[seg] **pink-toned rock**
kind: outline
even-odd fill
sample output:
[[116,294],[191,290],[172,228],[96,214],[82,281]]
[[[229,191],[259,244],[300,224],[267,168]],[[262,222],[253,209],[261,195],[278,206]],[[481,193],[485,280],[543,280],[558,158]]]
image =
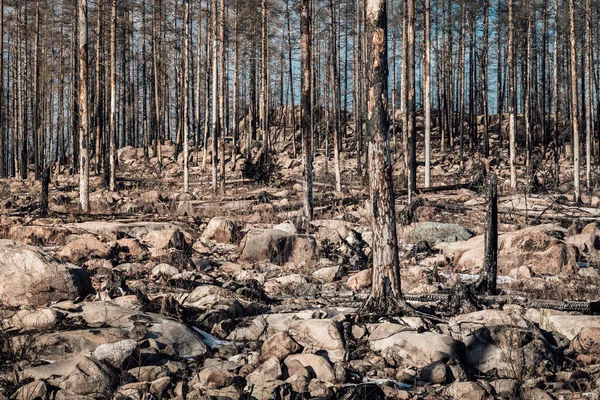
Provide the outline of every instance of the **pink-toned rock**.
[[370,287],[372,283],[372,269],[370,268],[359,272],[349,277],[346,284],[353,292],[358,292],[365,288]]
[[[498,261],[499,273],[507,276],[512,269],[527,265],[537,275],[561,275],[573,273],[577,270],[576,257],[577,253],[575,247],[551,236],[543,230],[533,227],[499,235],[498,252]],[[478,273],[483,263],[484,249],[484,235],[479,235],[465,242],[449,243],[443,243],[438,246],[460,271]]]
[[71,241],[61,249],[58,253],[59,256],[75,263],[92,258],[109,258],[112,250],[93,235],[89,234],[84,234]]

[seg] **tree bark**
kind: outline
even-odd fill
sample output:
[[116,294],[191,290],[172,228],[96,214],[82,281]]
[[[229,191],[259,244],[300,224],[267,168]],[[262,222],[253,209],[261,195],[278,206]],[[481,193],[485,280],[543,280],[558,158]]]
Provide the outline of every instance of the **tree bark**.
[[509,94],[509,138],[510,174],[510,185],[513,190],[515,190],[517,186],[516,155],[516,101],[516,70],[514,38],[514,0],[508,0],[508,25],[509,30],[508,39],[508,59],[510,80],[509,89],[510,93]]
[[425,135],[425,186],[426,188],[430,187],[431,161],[431,73],[430,69],[431,57],[431,7],[430,0],[425,0],[424,7],[425,7],[424,34],[425,46],[423,71],[424,75],[424,113]]
[[[394,195],[392,183],[392,171],[389,143],[389,126],[387,110],[388,84],[387,40],[387,16],[385,0],[367,0],[365,7],[366,36],[371,39],[369,63],[370,75],[367,120],[367,128],[371,135],[369,146],[369,190],[372,207],[373,253],[373,275],[371,292],[364,306],[366,310],[382,315],[399,311],[398,305],[402,298],[399,268],[398,249],[395,216]],[[409,1],[414,7],[414,0]]]
[[577,90],[578,77],[577,70],[577,55],[574,10],[574,0],[569,0],[570,39],[570,61],[571,83],[571,117],[572,121],[573,149],[574,177],[573,176],[574,192],[574,200],[577,204],[581,200],[580,185],[580,151],[579,128],[579,116]]
[[304,212],[307,219],[313,220],[313,165],[311,120],[312,104],[312,71],[311,20],[311,0],[302,0],[301,5],[301,65],[302,71],[301,94],[301,122],[304,184],[303,196]]
[[112,0],[111,19],[111,33],[110,56],[110,110],[110,114],[109,151],[109,167],[110,171],[109,180],[109,191],[116,191],[116,124],[116,93],[117,89],[116,76],[116,36],[117,14],[117,0]]
[[79,12],[79,76],[80,80],[79,97],[79,116],[80,118],[79,143],[80,163],[79,161],[80,177],[80,202],[81,208],[84,213],[88,213],[90,208],[89,199],[89,165],[88,146],[89,142],[88,117],[88,92],[87,88],[88,62],[88,13],[87,0],[80,0],[78,4]]

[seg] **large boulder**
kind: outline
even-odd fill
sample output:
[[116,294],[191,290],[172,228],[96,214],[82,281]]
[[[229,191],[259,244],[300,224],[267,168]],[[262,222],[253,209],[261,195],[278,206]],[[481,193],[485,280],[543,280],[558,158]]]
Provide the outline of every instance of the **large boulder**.
[[312,260],[316,257],[316,241],[314,237],[306,235],[291,234],[282,230],[276,229],[252,229],[246,235],[242,241],[241,246],[241,260],[249,263],[264,262],[270,262],[281,265],[288,263],[299,264],[303,262],[308,262]]
[[[551,235],[543,229],[532,227],[513,232],[506,233],[499,236],[498,241],[498,265],[499,273],[507,276],[512,269],[527,265],[538,275],[562,275],[574,272],[577,268],[576,258],[577,254],[575,247],[564,242]],[[437,245],[459,270],[478,273],[483,263],[484,253],[484,234],[472,238],[467,241],[448,244],[444,243]]]
[[309,353],[316,353],[319,351],[325,351],[332,362],[339,362],[344,359],[345,351],[344,342],[341,328],[339,323],[331,319],[310,319],[293,322],[289,327],[288,334],[297,342],[304,347],[304,352]]
[[92,258],[101,258],[105,259],[110,257],[111,253],[111,249],[99,240],[94,235],[86,234],[75,238],[62,248],[57,254],[62,258],[67,259],[72,262],[75,263]]
[[[298,362],[312,373],[316,379],[326,382],[335,382],[335,373],[333,368],[328,360],[322,356],[311,354],[294,354],[296,355],[291,355],[285,359],[284,363],[290,371],[293,362]],[[288,374],[292,376],[291,370]]]
[[409,239],[413,242],[417,242],[426,241],[431,247],[442,242],[457,242],[469,240],[474,236],[474,233],[468,229],[460,225],[456,224],[433,222],[424,222],[417,225],[409,236]]
[[40,249],[10,240],[0,240],[0,302],[10,306],[42,306],[51,302],[69,299],[73,300],[80,299],[95,292],[86,271],[74,265],[61,262],[43,253]]
[[573,340],[582,329],[589,328],[600,328],[600,316],[588,315],[574,315],[552,310],[545,310],[529,309],[526,314],[527,319],[538,324],[540,328],[544,330],[558,333],[570,340]]
[[236,222],[230,218],[222,217],[214,217],[209,222],[201,237],[204,240],[212,240],[221,243],[233,243],[236,241],[238,234],[238,228]]
[[373,330],[368,339],[372,350],[381,352],[384,357],[397,361],[401,360],[405,365],[413,367],[422,368],[436,361],[441,361],[452,358],[459,358],[460,349],[459,343],[450,336],[432,332],[418,332],[399,324],[384,323],[379,325]]

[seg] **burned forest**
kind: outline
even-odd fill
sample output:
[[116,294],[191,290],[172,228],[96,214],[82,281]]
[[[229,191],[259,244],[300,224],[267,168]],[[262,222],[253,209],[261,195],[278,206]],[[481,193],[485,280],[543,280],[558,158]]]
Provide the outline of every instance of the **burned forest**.
[[600,5],[597,0],[0,0],[0,400],[172,399],[323,400],[443,399],[470,400],[515,399],[559,400],[600,399]]

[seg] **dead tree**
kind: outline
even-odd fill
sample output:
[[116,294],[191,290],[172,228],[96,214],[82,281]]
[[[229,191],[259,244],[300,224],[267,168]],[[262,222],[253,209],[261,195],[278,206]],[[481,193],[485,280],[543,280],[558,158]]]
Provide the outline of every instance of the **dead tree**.
[[366,37],[371,38],[369,54],[370,85],[368,93],[367,131],[371,133],[369,148],[369,188],[372,207],[373,253],[373,275],[371,293],[362,308],[367,311],[382,315],[399,312],[402,299],[398,252],[391,160],[389,145],[389,125],[387,111],[388,83],[387,36],[387,13],[385,0],[368,0],[365,5]]
[[111,33],[110,56],[110,112],[109,123],[110,127],[109,138],[109,168],[110,172],[109,177],[109,190],[114,191],[116,188],[116,89],[116,34],[117,12],[117,0],[112,0],[111,17]]
[[480,278],[475,285],[476,290],[479,294],[496,295],[498,242],[498,210],[497,201],[498,197],[497,184],[497,175],[491,174],[489,178],[489,185],[488,208],[486,219],[486,227],[484,239],[485,245],[485,249],[484,260]]
[[313,217],[313,171],[312,166],[313,162],[312,145],[311,117],[312,105],[312,65],[311,26],[312,22],[311,19],[310,0],[302,0],[301,7],[301,64],[302,72],[301,95],[301,121],[304,183],[303,199],[305,216],[311,221]]
[[89,199],[89,167],[88,144],[89,140],[88,119],[88,103],[87,99],[88,93],[87,87],[88,61],[88,11],[87,0],[79,0],[79,77],[80,81],[79,96],[79,115],[80,119],[79,126],[79,146],[80,198],[80,204],[83,212],[88,213],[90,208]]
[[579,128],[579,119],[577,90],[578,84],[577,63],[575,26],[574,11],[574,0],[569,0],[570,37],[570,72],[571,82],[571,107],[572,133],[573,141],[572,146],[573,150],[574,176],[573,182],[574,186],[574,200],[576,203],[580,201],[581,197],[580,190],[580,151]]

